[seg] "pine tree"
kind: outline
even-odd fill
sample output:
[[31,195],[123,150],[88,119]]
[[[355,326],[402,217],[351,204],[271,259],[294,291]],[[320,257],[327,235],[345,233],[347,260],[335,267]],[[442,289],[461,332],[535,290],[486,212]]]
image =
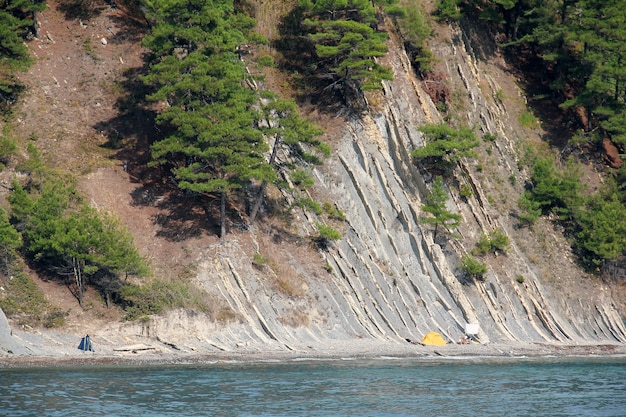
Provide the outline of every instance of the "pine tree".
[[273,172],[262,156],[267,149],[262,133],[253,126],[259,115],[251,108],[256,98],[255,94],[243,85],[247,75],[237,52],[237,45],[245,40],[245,32],[254,24],[252,20],[235,11],[232,1],[188,0],[158,0],[152,3],[152,12],[157,21],[152,34],[146,38],[145,45],[152,49],[156,59],[144,82],[157,90],[149,99],[166,101],[169,106],[157,118],[158,123],[169,128],[172,133],[164,139],[153,144],[152,149],[153,164],[174,164],[173,173],[180,188],[208,196],[217,193],[220,199],[220,239],[224,242],[226,233],[226,203],[230,193],[242,187],[253,178],[263,180],[271,177]]
[[[273,100],[263,109],[265,120],[263,124],[268,127],[263,129],[263,133],[268,137],[273,139],[272,149],[269,160],[269,165],[275,170],[279,169],[278,153],[280,149],[286,153],[286,157],[293,161],[298,162],[320,164],[321,160],[316,154],[326,157],[330,155],[330,148],[318,139],[323,131],[298,114],[296,104],[289,100]],[[253,204],[249,218],[249,226],[254,223],[264,195],[269,179],[265,179],[262,183]],[[312,149],[315,153],[309,151],[308,147]]]
[[45,0],[0,0],[0,109],[15,100],[20,88],[19,82],[14,75],[15,71],[23,71],[30,65],[31,59],[28,49],[24,43],[28,33],[34,30],[34,17],[37,11],[45,9]]
[[7,213],[3,208],[0,208],[0,265],[4,274],[8,276],[11,272],[11,267],[17,256],[17,250],[21,245],[21,236],[10,223]]
[[587,258],[595,265],[601,266],[605,264],[614,265],[620,257],[626,254],[626,207],[613,192],[606,195],[598,194],[589,199],[584,210],[580,211],[577,218],[581,229],[577,237],[578,247],[588,254]]
[[298,3],[303,10],[305,34],[314,46],[316,71],[319,77],[330,81],[325,89],[338,88],[349,106],[356,104],[354,100],[361,100],[362,90],[379,89],[382,81],[393,79],[390,69],[377,63],[376,58],[385,56],[388,48],[385,44],[386,34],[375,29],[376,17],[376,9],[369,0],[302,0]]
[[440,225],[445,227],[447,231],[460,226],[461,216],[451,212],[446,208],[447,196],[443,183],[443,179],[441,177],[437,177],[434,182],[430,193],[426,198],[426,204],[422,206],[422,210],[430,215],[430,217],[421,217],[420,220],[422,223],[435,225],[434,235],[433,239],[436,239],[438,228]]
[[[16,186],[9,198],[15,220],[22,224],[24,247],[28,256],[37,264],[65,280],[69,278],[68,284],[73,290],[78,302],[82,305],[87,284],[99,274],[119,280],[119,274],[124,273],[142,275],[148,272],[145,262],[137,252],[129,235],[110,215],[101,216],[96,210],[88,206],[77,193],[72,182],[54,178],[44,182],[40,193],[28,194],[23,188]],[[107,295],[108,288],[95,280],[92,284],[99,285]]]
[[[543,214],[552,213],[557,214],[562,221],[571,221],[582,203],[580,177],[580,173],[577,166],[570,161],[564,171],[558,170],[551,158],[538,158],[535,162],[533,168],[533,172],[531,177],[532,187],[525,192],[523,203],[528,208],[536,212],[539,208]],[[534,203],[529,203],[525,200],[531,200]]]
[[575,40],[582,43],[581,59],[591,69],[583,89],[572,103],[584,105],[590,113],[590,119],[594,117],[599,119],[599,124],[616,143],[626,145],[626,10],[623,1],[613,0],[587,0],[580,1],[575,21],[578,25],[574,27]]
[[472,150],[479,145],[478,141],[474,133],[468,128],[463,127],[459,129],[455,129],[444,123],[439,124],[430,124],[422,126],[418,129],[424,134],[426,144],[422,148],[418,148],[412,151],[411,155],[415,158],[425,161],[429,166],[447,171],[453,168],[458,160],[464,157],[475,157],[476,153]]

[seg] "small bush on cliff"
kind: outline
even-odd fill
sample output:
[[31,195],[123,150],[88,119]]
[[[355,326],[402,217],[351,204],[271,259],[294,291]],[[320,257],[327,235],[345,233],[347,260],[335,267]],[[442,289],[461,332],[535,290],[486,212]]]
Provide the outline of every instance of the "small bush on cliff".
[[313,239],[321,249],[326,249],[332,241],[340,240],[342,236],[341,233],[336,230],[330,226],[325,225],[317,222],[318,235]]
[[437,177],[433,185],[430,193],[426,198],[426,204],[422,206],[422,210],[430,215],[421,217],[420,222],[427,224],[432,224],[435,226],[434,233],[434,238],[436,238],[438,229],[439,226],[443,226],[448,232],[453,229],[459,226],[461,218],[460,215],[451,212],[446,208],[447,195],[443,185],[443,181],[441,177]]
[[162,313],[167,310],[177,308],[192,308],[199,311],[205,312],[209,312],[210,308],[206,301],[198,290],[184,281],[180,280],[171,282],[161,281],[154,281],[145,285],[127,284],[122,287],[119,294],[122,306],[125,308],[126,313],[125,320],[135,320],[150,315]]
[[487,272],[487,266],[483,263],[468,255],[462,258],[460,267],[462,271],[470,277],[481,281],[484,280],[484,276]]
[[495,253],[499,251],[504,253],[509,249],[510,243],[508,236],[503,232],[498,229],[491,232],[487,235],[483,234],[480,238],[473,252],[476,255],[485,255],[491,252]]

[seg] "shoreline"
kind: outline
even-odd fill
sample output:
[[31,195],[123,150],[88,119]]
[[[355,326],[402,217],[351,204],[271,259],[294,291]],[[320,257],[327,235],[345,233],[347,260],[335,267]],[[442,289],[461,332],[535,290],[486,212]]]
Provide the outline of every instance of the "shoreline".
[[315,361],[361,360],[408,359],[438,360],[453,359],[483,360],[508,358],[512,359],[571,358],[619,358],[626,357],[626,344],[608,343],[598,344],[497,343],[469,345],[426,346],[418,345],[408,346],[389,343],[385,346],[354,346],[351,340],[341,349],[301,350],[289,351],[285,350],[210,352],[131,352],[117,353],[79,352],[72,354],[65,353],[36,355],[32,354],[8,355],[0,356],[0,369],[85,367],[94,366],[143,366],[148,367],[229,364],[281,363]]

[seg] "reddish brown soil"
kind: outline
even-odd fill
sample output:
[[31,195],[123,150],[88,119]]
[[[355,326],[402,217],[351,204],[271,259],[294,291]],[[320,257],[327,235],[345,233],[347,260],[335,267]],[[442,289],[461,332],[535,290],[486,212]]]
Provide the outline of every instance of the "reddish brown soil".
[[[49,0],[47,9],[40,14],[40,36],[27,44],[36,60],[30,70],[19,77],[28,89],[13,112],[12,135],[23,145],[30,141],[39,148],[47,164],[62,172],[73,174],[78,180],[78,187],[91,205],[101,210],[115,213],[134,237],[136,246],[149,262],[153,275],[146,280],[188,277],[206,249],[218,242],[216,223],[219,204],[195,199],[179,192],[163,171],[147,167],[150,144],[161,134],[154,123],[154,110],[136,105],[147,94],[138,77],[145,72],[145,50],[139,42],[148,29],[139,11],[123,6],[123,1],[118,1],[118,7],[112,8],[102,0],[75,2],[68,0]],[[118,309],[105,307],[101,296],[91,288],[86,295],[85,309],[81,309],[67,287],[56,282],[36,279],[53,305],[69,313],[67,319],[69,328],[80,329],[83,325],[119,319],[123,315]],[[282,258],[296,249],[302,258],[315,258],[313,269],[321,269],[319,259],[306,240],[291,234],[280,219],[277,224],[265,223],[262,218],[257,224],[264,257],[268,255],[281,271],[289,273],[289,262]],[[236,239],[251,259],[255,251],[252,234],[237,230],[237,223],[246,221],[235,210],[230,211],[228,239]],[[273,90],[289,96],[288,84],[276,70],[269,70],[266,81]],[[0,174],[1,180],[8,185],[12,174],[8,171]],[[324,124],[331,133],[339,123],[335,120]],[[76,4],[88,4],[90,9],[76,10]],[[322,116],[312,113],[313,120],[324,123]]]
[[[49,0],[47,9],[40,14],[40,37],[27,43],[36,61],[30,70],[19,76],[28,89],[15,109],[12,134],[23,144],[31,141],[39,148],[45,161],[59,171],[73,174],[79,179],[78,186],[92,206],[116,214],[133,235],[137,246],[150,263],[154,278],[165,279],[178,277],[196,260],[203,249],[218,240],[206,222],[206,213],[183,199],[172,204],[171,193],[174,188],[158,177],[159,173],[145,169],[149,143],[157,133],[150,110],[127,110],[126,102],[141,94],[137,74],[142,72],[145,51],[139,42],[146,29],[140,15],[124,7],[112,8],[103,2],[92,2],[91,17],[73,17],[79,13],[60,0]],[[106,309],[99,294],[92,290],[87,293],[86,308],[82,311],[67,288],[54,281],[38,281],[52,303],[68,313],[69,327],[75,327],[86,321],[118,319],[121,315],[117,309]],[[123,170],[125,160],[129,170]]]

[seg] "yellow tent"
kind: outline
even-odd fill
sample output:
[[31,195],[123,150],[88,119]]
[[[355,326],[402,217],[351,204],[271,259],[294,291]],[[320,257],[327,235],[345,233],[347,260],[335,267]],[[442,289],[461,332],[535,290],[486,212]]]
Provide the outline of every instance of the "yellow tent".
[[431,346],[445,346],[446,344],[445,340],[443,338],[439,333],[435,332],[428,332],[424,337],[421,342],[422,345]]

